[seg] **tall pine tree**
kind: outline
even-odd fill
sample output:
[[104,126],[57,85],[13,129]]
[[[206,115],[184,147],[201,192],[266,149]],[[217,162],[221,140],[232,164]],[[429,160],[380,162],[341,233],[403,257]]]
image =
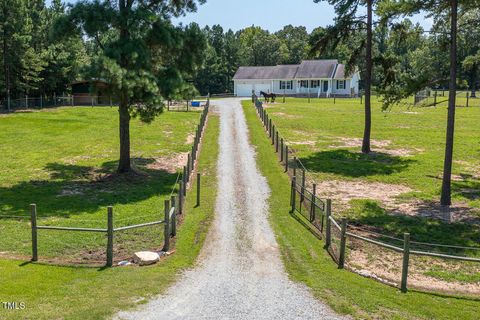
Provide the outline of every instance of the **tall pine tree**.
[[101,52],[92,63],[92,75],[109,81],[112,92],[119,99],[119,121],[120,157],[117,172],[123,173],[132,171],[130,152],[130,118],[137,115],[144,121],[150,121],[163,110],[163,100],[185,85],[185,78],[191,76],[202,62],[206,42],[200,28],[195,24],[186,27],[174,26],[170,19],[196,9],[197,0],[119,0],[115,1],[95,0],[79,2],[72,7],[64,18],[59,20],[56,30],[64,34],[79,33],[95,42]]

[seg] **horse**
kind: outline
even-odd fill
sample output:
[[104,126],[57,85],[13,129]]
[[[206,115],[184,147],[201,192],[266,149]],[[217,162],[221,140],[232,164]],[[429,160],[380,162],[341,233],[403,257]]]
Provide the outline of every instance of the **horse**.
[[270,102],[271,99],[272,104],[274,101],[275,103],[276,95],[275,93],[268,93],[261,91],[260,92],[260,96],[261,94],[264,98],[266,102]]

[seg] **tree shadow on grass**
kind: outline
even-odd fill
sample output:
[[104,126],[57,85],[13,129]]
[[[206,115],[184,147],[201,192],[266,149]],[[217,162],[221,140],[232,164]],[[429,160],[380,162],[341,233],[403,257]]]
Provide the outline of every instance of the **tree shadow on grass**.
[[[462,246],[467,247],[479,247],[480,239],[480,226],[476,224],[460,223],[448,223],[438,219],[392,214],[390,214],[376,202],[371,200],[355,200],[351,209],[348,213],[349,224],[356,225],[360,225],[381,233],[387,235],[402,239],[404,233],[410,233],[411,241],[448,245]],[[459,255],[467,255],[480,256],[480,250],[466,250],[459,248],[449,248],[438,246],[429,246],[418,244],[412,244],[412,249],[427,250]],[[383,241],[398,246],[404,245],[399,241],[384,237],[379,237]]]
[[168,195],[173,187],[176,180],[177,175],[163,170],[155,170],[147,168],[148,164],[155,162],[155,159],[140,159],[134,159],[142,174],[114,174],[118,161],[105,162],[99,167],[85,166],[57,163],[48,163],[44,169],[50,173],[50,180],[37,180],[25,181],[11,187],[0,187],[0,216],[19,215],[29,216],[29,204],[36,203],[38,210],[38,217],[59,217],[66,218],[73,215],[88,213],[94,213],[102,207],[113,205],[135,203],[160,195]]
[[455,194],[460,195],[465,198],[471,200],[480,200],[480,180],[476,177],[470,174],[461,173],[460,176],[463,179],[460,181],[452,181],[452,192],[455,196]]
[[335,150],[322,151],[300,159],[307,169],[311,171],[318,172],[331,173],[351,177],[360,177],[374,175],[389,175],[406,169],[412,163],[416,161],[402,157],[389,155],[384,153],[372,153],[367,155],[357,152],[353,152],[346,149],[337,149]]

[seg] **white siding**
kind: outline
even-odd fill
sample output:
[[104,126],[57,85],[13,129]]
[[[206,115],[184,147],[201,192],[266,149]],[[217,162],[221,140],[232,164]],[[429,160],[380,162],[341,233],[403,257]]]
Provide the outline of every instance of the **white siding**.
[[242,97],[251,96],[253,89],[258,96],[261,91],[268,92],[272,92],[272,80],[234,80],[234,92],[236,96]]
[[[284,94],[282,93],[288,94],[292,94],[296,92],[296,80],[291,79],[287,79],[285,80],[273,80],[273,92],[279,94]],[[292,81],[292,89],[287,90],[281,89],[280,88],[280,81]]]

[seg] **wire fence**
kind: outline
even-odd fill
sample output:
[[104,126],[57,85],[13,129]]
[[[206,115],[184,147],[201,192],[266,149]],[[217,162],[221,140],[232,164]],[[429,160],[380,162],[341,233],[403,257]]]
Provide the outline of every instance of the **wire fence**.
[[[413,105],[419,107],[428,107],[447,106],[449,98],[449,90],[432,90],[428,89],[420,92],[414,95],[413,100]],[[473,96],[471,91],[456,91],[456,107],[480,107],[480,98]]]
[[[183,168],[183,172],[178,174],[172,189],[164,203],[162,208],[153,208],[152,213],[138,215],[117,219],[112,206],[107,207],[105,218],[101,219],[38,219],[36,203],[30,206],[30,215],[11,215],[0,211],[0,219],[18,220],[26,222],[30,220],[31,238],[31,261],[38,261],[43,252],[56,252],[57,256],[46,255],[42,256],[41,262],[76,265],[81,264],[95,265],[104,263],[109,267],[113,266],[115,262],[131,258],[131,253],[147,247],[152,250],[159,251],[169,251],[174,246],[178,222],[182,220],[185,212],[184,208],[187,191],[191,184],[193,175],[197,168],[199,151],[209,111],[209,100],[201,115],[192,146],[192,150],[188,155],[188,160]],[[49,232],[61,232],[69,235],[60,237],[50,236],[43,238],[43,234]],[[200,205],[200,177],[197,173],[197,205]],[[89,234],[79,238],[78,233]]]
[[11,112],[16,111],[36,109],[53,108],[63,106],[92,106],[90,107],[99,106],[109,106],[111,107],[118,104],[118,100],[110,96],[73,95],[66,96],[39,97],[30,97],[26,96],[25,98],[0,100],[0,112]]
[[[263,105],[256,95],[252,97],[259,118],[263,125],[281,164],[291,180],[291,193],[290,198],[291,212],[299,214],[303,219],[296,219],[307,228],[315,230],[317,234],[325,239],[326,248],[339,268],[347,268],[362,275],[366,276],[399,288],[406,293],[410,282],[410,287],[428,290],[436,290],[453,293],[480,294],[480,276],[475,284],[471,285],[471,281],[475,281],[475,274],[480,275],[480,259],[476,256],[467,256],[465,252],[480,252],[480,247],[473,247],[413,241],[409,233],[405,233],[403,238],[377,232],[363,226],[350,225],[346,218],[332,212],[332,199],[322,199],[317,196],[318,192],[315,180],[297,156],[294,149],[288,146],[285,139],[281,135]],[[451,281],[459,271],[467,281]]]

